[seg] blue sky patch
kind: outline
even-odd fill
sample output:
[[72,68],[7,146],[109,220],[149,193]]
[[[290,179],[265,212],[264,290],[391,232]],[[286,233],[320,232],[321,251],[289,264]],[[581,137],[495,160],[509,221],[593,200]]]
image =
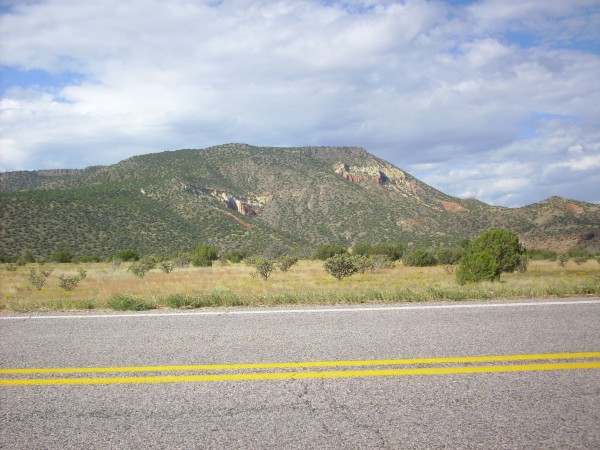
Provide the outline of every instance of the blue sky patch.
[[52,73],[36,69],[26,71],[5,66],[0,67],[0,95],[4,96],[9,89],[17,87],[22,88],[35,88],[42,89],[50,87],[52,89],[60,88],[72,84],[76,84],[81,80],[81,76],[75,73],[70,72]]

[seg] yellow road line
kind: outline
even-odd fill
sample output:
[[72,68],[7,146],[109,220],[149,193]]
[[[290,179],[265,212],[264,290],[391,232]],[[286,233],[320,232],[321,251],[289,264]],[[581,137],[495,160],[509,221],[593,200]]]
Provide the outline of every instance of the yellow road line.
[[486,373],[549,371],[586,369],[600,369],[600,361],[598,362],[552,363],[520,365],[477,366],[433,368],[397,369],[377,370],[362,370],[307,372],[252,373],[179,376],[118,377],[92,378],[4,379],[0,380],[0,386],[51,385],[80,385],[113,384],[169,383],[256,380],[318,379],[335,378],[380,377],[427,375],[440,375]]
[[354,367],[408,365],[421,364],[466,363],[523,361],[577,359],[600,358],[600,352],[582,352],[578,353],[532,354],[510,355],[451,357],[381,360],[365,360],[298,362],[270,363],[226,364],[145,366],[121,367],[54,368],[18,368],[0,369],[0,374],[43,374],[66,373],[117,373],[150,372],[191,371],[214,370],[247,370],[270,369],[295,369],[324,367]]

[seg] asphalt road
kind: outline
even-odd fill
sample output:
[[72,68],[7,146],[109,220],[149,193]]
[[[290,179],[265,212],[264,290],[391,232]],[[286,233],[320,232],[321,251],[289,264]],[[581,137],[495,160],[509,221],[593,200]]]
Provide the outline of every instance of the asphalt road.
[[[437,303],[358,307],[253,310],[235,309],[196,311],[191,313],[61,314],[29,316],[0,315],[0,448],[443,448],[600,448],[600,298],[509,302]],[[473,361],[469,357],[504,356],[505,362],[494,358]],[[50,368],[72,368],[59,373],[48,373]],[[36,369],[22,374],[16,369]],[[266,367],[256,364],[277,363]]]

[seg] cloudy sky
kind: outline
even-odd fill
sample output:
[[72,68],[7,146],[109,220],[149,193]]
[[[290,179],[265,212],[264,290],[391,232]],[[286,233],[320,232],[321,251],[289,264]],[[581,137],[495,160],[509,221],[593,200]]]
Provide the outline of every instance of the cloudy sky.
[[260,146],[359,145],[449,194],[477,198],[496,205],[521,206],[555,195],[600,203],[600,0],[195,0],[16,0],[0,0],[0,170],[74,168],[115,163],[132,155],[183,148],[202,148],[223,143],[242,142]]

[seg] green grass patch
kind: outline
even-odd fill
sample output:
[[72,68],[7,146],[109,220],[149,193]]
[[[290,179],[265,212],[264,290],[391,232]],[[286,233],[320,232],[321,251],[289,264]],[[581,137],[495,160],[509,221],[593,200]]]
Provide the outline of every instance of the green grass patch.
[[142,311],[154,309],[156,308],[156,304],[145,299],[131,296],[125,294],[121,294],[113,297],[109,299],[107,303],[109,308],[120,311]]

